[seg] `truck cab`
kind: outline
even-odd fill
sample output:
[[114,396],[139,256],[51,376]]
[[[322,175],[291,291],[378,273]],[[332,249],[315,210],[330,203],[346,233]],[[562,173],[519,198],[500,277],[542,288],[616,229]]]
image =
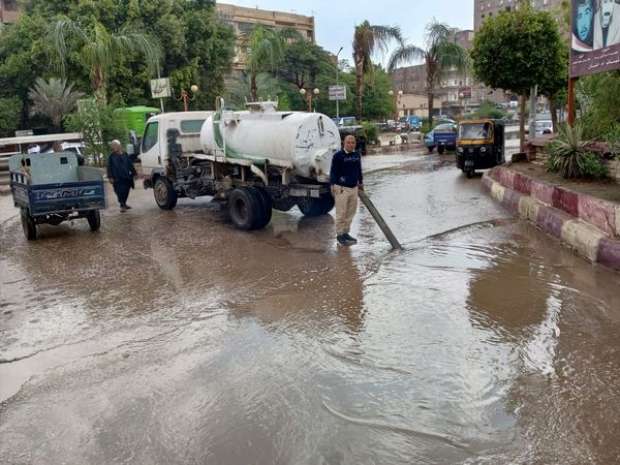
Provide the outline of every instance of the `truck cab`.
[[203,123],[214,113],[207,111],[191,112],[165,113],[151,117],[146,124],[140,147],[140,158],[144,173],[149,177],[155,172],[163,172],[169,157],[167,139],[166,135],[168,130],[174,129],[180,132],[177,141],[181,146],[183,152],[201,152],[200,134]]

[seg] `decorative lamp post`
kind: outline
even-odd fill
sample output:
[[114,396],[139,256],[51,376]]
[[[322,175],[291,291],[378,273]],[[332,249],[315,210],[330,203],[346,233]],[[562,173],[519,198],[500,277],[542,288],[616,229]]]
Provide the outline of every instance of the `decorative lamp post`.
[[[190,92],[189,92],[184,89],[181,90],[180,100],[182,100],[184,105],[184,110],[185,112],[189,111],[189,102],[195,100],[197,94],[199,90],[198,86],[194,84],[190,86]],[[190,94],[191,91],[191,96]]]
[[304,97],[305,97],[307,102],[308,112],[313,112],[312,105],[313,98],[318,98],[320,91],[318,88],[315,88],[310,92],[303,88],[299,91],[303,98]]

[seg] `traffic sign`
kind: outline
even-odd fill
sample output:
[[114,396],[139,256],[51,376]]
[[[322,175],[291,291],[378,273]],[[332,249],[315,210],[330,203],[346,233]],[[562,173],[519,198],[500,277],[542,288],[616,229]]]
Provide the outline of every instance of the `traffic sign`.
[[329,100],[332,101],[344,101],[347,99],[346,92],[346,86],[338,85],[340,86],[330,86],[329,89]]

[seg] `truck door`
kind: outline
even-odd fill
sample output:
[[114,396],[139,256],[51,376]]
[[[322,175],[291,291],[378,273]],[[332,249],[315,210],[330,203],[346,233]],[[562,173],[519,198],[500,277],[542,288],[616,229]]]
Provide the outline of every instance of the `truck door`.
[[153,121],[146,126],[140,152],[140,158],[142,163],[142,167],[150,169],[158,168],[162,166],[162,158],[161,149],[159,141],[159,121]]

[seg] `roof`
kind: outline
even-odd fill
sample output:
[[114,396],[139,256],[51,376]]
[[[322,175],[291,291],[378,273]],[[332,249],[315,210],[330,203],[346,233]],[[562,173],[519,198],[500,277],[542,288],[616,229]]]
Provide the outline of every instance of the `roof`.
[[32,136],[5,138],[0,138],[0,146],[17,145],[48,143],[59,141],[82,140],[84,136],[80,133],[64,133],[60,134],[55,134]]

